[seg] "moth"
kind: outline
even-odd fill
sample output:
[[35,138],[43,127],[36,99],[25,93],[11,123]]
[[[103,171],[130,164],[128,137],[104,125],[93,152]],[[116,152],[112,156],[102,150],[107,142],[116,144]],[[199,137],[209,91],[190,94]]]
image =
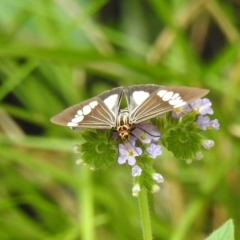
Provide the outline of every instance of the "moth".
[[[160,116],[170,111],[183,106],[193,101],[202,97],[207,94],[210,90],[190,87],[162,86],[151,84],[145,84],[143,85],[134,85],[125,90],[123,87],[119,87],[106,91],[99,95],[70,107],[50,119],[52,123],[69,127],[74,129],[79,128],[110,129],[118,132],[119,135],[123,142],[127,141],[135,125],[143,122],[155,117]],[[123,94],[125,95],[127,102],[127,108],[123,109],[120,109],[120,103]]]

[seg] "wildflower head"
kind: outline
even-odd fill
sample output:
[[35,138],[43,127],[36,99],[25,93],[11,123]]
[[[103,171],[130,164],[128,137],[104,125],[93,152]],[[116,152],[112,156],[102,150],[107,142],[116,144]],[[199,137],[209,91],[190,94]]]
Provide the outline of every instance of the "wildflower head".
[[135,145],[135,141],[129,141],[124,144],[119,144],[119,154],[120,154],[118,158],[118,162],[119,164],[123,164],[127,162],[128,162],[129,165],[134,165],[136,162],[135,156],[140,156],[142,153],[142,149],[140,147],[136,147]]
[[204,115],[209,114],[213,114],[213,109],[211,107],[212,104],[210,100],[206,98],[202,98],[204,99],[199,99],[190,103],[190,107],[199,114]]
[[135,177],[140,176],[142,172],[142,170],[138,165],[134,165],[136,166],[133,166],[132,171],[132,176]]
[[[107,131],[88,132],[83,135],[86,142],[80,146],[76,145],[73,148],[74,152],[82,154],[78,163],[88,164],[91,170],[106,167],[111,163],[116,161],[120,164],[126,164],[131,166],[131,172],[134,182],[132,190],[132,195],[137,197],[143,186],[151,192],[155,192],[160,188],[159,185],[163,183],[164,179],[162,175],[154,172],[153,164],[162,153],[162,145],[167,149],[173,153],[176,158],[185,160],[187,163],[191,163],[194,159],[198,160],[203,158],[203,149],[210,150],[214,145],[214,141],[205,138],[201,132],[209,130],[218,130],[220,126],[217,119],[212,120],[208,114],[213,114],[210,99],[204,98],[174,109],[171,116],[169,115],[155,120],[155,124],[149,123],[129,124],[130,129],[120,129],[123,133],[126,132],[128,137],[126,139],[119,135],[119,129],[111,134],[110,140]],[[116,141],[120,142],[116,148]],[[161,134],[159,130],[161,128]]]

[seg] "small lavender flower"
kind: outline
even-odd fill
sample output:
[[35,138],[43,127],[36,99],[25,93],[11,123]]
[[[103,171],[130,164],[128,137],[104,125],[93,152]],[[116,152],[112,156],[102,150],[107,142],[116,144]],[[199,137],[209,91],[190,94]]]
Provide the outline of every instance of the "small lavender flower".
[[209,125],[210,127],[210,118],[207,116],[199,115],[197,121],[197,123],[200,129],[205,130],[206,130]]
[[213,114],[213,109],[211,107],[212,104],[210,100],[206,98],[202,98],[204,99],[199,99],[194,101],[189,104],[196,112],[202,115],[209,114]]
[[120,156],[118,158],[118,163],[120,164],[124,164],[127,160],[129,165],[133,165],[137,162],[136,161],[135,157],[141,155],[142,153],[142,149],[139,147],[135,147],[135,143],[134,141],[130,141],[125,144],[119,144],[119,150]]
[[215,144],[213,140],[204,140],[203,142],[202,140],[202,145],[205,149],[210,150],[210,148],[212,148]]
[[132,132],[133,136],[141,141],[141,142],[146,143],[151,143],[151,141],[155,141],[159,140],[160,136],[160,132],[157,130],[156,126],[150,123],[144,123],[136,125],[136,127]]
[[140,186],[138,183],[134,185],[132,189],[132,195],[135,197],[137,197],[139,193],[141,190]]
[[193,109],[189,106],[191,105],[187,104],[181,107],[175,108],[172,112],[172,117],[175,118],[180,118],[185,114],[183,113],[188,113],[193,111]]
[[154,160],[157,156],[162,154],[161,146],[159,145],[157,145],[153,143],[151,143],[149,147],[146,149],[147,151]]
[[163,183],[164,181],[164,179],[162,175],[158,173],[154,173],[152,176],[153,179],[158,183]]
[[142,172],[142,170],[138,165],[134,165],[136,166],[133,166],[132,171],[132,176],[135,177],[140,176]]
[[210,121],[209,125],[211,129],[218,130],[219,130],[220,125],[217,119],[213,119],[215,120]]

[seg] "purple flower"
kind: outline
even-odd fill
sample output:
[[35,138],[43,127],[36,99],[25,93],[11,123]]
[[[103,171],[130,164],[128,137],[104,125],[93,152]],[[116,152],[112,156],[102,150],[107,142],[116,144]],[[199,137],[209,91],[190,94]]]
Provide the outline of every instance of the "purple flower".
[[210,128],[215,130],[219,130],[220,125],[217,119],[211,120],[210,122],[210,118],[207,116],[199,115],[197,121],[197,123],[200,129],[205,130],[209,127]]
[[129,165],[133,165],[137,162],[136,161],[135,157],[141,155],[142,153],[142,149],[139,147],[135,147],[135,142],[133,141],[128,141],[125,145],[123,144],[119,144],[119,150],[120,156],[118,158],[118,162],[119,164],[123,164],[126,163],[127,160]]
[[151,143],[153,139],[153,141],[155,141],[159,140],[160,136],[160,133],[154,125],[150,123],[141,123],[143,124],[138,124],[132,132],[133,136],[141,141],[141,142],[146,143]]
[[211,123],[209,124],[211,128],[211,129],[218,130],[219,130],[220,125],[217,119],[215,119],[209,122]]
[[134,165],[136,166],[133,166],[132,171],[132,176],[135,177],[140,176],[142,172],[142,170],[138,165]]
[[213,114],[213,109],[211,107],[212,104],[209,99],[205,98],[204,99],[200,99],[196,100],[195,101],[190,103],[190,106],[198,113],[202,115],[209,114]]
[[205,149],[210,150],[210,148],[212,148],[215,144],[213,140],[204,140],[203,142],[202,140],[202,145]]
[[197,123],[200,129],[205,130],[206,130],[209,125],[210,127],[210,118],[207,116],[199,115],[197,121]]
[[190,104],[187,104],[181,107],[175,108],[172,112],[172,117],[175,118],[179,118],[183,116],[185,114],[183,113],[188,113],[193,111],[193,109],[188,105]]
[[160,145],[157,145],[153,143],[151,143],[149,147],[146,149],[147,151],[154,160],[157,156],[162,154],[161,147]]

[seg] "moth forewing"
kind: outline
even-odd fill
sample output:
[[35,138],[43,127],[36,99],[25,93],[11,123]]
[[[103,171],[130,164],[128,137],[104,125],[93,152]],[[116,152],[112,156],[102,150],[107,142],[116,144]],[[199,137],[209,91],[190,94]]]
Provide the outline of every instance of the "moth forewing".
[[119,106],[122,95],[123,90],[122,86],[105,92],[97,96],[72,106],[66,109],[49,120],[54,123],[59,125],[68,126],[72,128],[87,128],[106,129],[110,129],[116,127],[116,121],[118,114]]
[[[129,118],[130,123],[139,123],[150,119],[151,118],[162,115],[163,114],[174,109],[175,108],[183,106],[207,94],[210,90],[196,88],[182,87],[165,87],[161,86],[156,89],[143,101],[131,111],[129,111]],[[147,95],[147,88],[142,88],[142,91],[138,87],[137,92],[143,93],[138,96],[148,96]],[[134,88],[133,90],[132,97],[133,98],[129,97],[129,104],[132,105],[132,98],[136,103],[138,100],[134,98]],[[144,91],[146,94],[144,95]]]
[[102,100],[109,110],[111,110],[116,117],[117,117],[119,110],[121,100],[123,92],[123,87],[118,87],[104,92],[101,94],[97,96]]
[[159,85],[151,84],[145,84],[143,85],[135,85],[128,88],[124,93],[127,100],[128,108],[130,113],[135,109],[150,95],[155,91],[161,87]]

